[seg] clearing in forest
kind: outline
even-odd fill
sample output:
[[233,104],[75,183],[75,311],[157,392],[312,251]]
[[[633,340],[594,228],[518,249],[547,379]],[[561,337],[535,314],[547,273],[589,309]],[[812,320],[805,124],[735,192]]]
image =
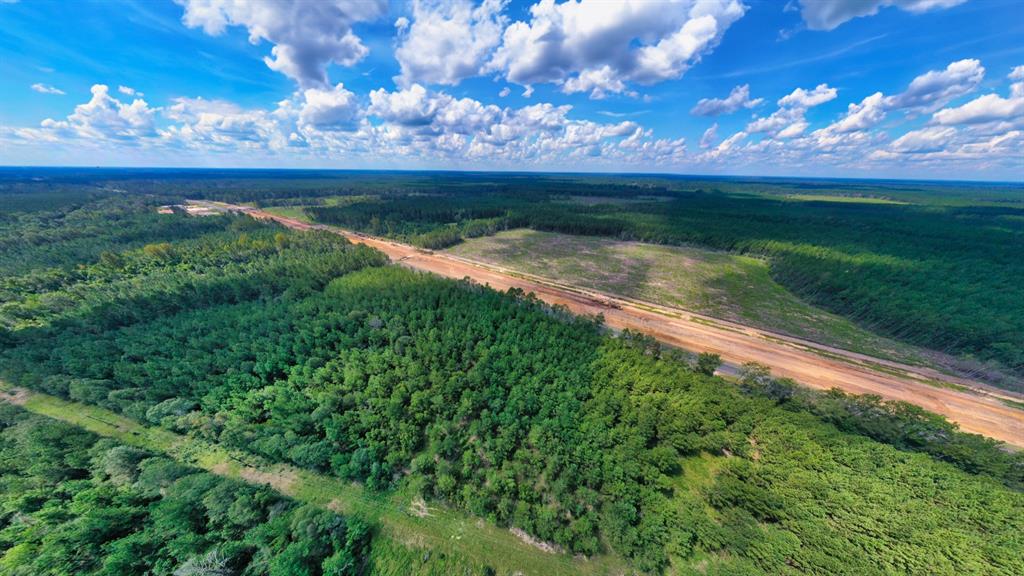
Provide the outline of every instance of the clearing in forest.
[[759,258],[692,247],[670,246],[618,241],[599,237],[569,235],[516,228],[493,236],[470,239],[447,250],[451,254],[553,279],[570,284],[630,298],[684,309],[877,357],[915,364],[927,364],[925,352],[874,334],[839,316],[807,304],[771,278],[767,262]]

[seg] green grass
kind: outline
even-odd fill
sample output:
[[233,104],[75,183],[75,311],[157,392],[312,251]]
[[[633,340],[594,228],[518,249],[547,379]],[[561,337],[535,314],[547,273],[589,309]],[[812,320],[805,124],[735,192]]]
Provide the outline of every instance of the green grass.
[[377,576],[442,576],[484,573],[485,567],[470,563],[461,558],[444,553],[407,547],[387,539],[378,539],[373,542],[370,557],[371,573]]
[[343,206],[377,199],[380,196],[367,194],[360,195],[351,195],[329,196],[322,198],[322,205],[327,206]]
[[[305,222],[312,223],[314,222],[305,211],[306,205],[300,205],[295,205],[266,207],[261,209],[266,212],[275,215],[294,219]],[[367,195],[344,195],[342,196],[329,196],[318,199],[319,205],[332,207],[337,206],[344,206],[374,199],[377,196]]]
[[1017,401],[1004,398],[1000,398],[1000,401],[1009,407],[1021,410],[1024,410],[1024,402]]
[[312,223],[312,219],[305,213],[304,207],[300,206],[281,206],[277,207],[272,207],[264,208],[263,211],[278,216],[296,219],[300,221]]
[[[254,483],[268,483],[283,494],[302,502],[341,513],[356,515],[371,521],[380,528],[379,538],[374,541],[374,574],[478,574],[490,566],[503,575],[620,574],[628,572],[625,562],[610,555],[583,560],[563,554],[547,553],[522,542],[509,531],[483,519],[472,517],[433,502],[427,506],[425,515],[413,514],[415,497],[407,491],[373,493],[354,483],[280,464],[269,464],[249,454],[231,450],[159,428],[150,427],[102,408],[69,401],[41,393],[29,392],[24,409],[71,424],[122,443],[165,454],[177,460],[224,476]],[[411,571],[399,570],[407,564]]]
[[928,364],[925,352],[865,331],[848,320],[805,303],[771,278],[767,262],[758,258],[691,247],[665,246],[518,229],[499,233],[494,236],[470,239],[447,250],[451,254],[494,264],[603,292],[685,309],[877,357],[918,364]]
[[672,487],[679,492],[689,492],[696,495],[703,490],[711,487],[716,473],[726,459],[724,456],[712,455],[705,452],[699,455],[682,458],[680,462],[682,473],[674,477]]
[[561,197],[555,201],[588,206],[599,205],[625,205],[641,203],[660,202],[670,201],[673,198],[669,196],[647,196],[625,197],[599,196],[575,195]]
[[909,202],[900,201],[884,198],[865,196],[827,195],[800,194],[785,195],[785,199],[796,201],[828,202],[843,203],[877,204],[898,205],[905,205]]

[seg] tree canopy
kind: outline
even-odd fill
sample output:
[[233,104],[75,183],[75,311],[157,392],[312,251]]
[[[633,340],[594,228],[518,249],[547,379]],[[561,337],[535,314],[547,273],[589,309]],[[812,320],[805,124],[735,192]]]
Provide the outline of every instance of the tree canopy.
[[[140,245],[118,247],[101,235],[92,240],[105,248],[69,267],[49,264],[4,276],[0,377],[14,383],[93,405],[263,457],[356,481],[375,491],[409,490],[581,555],[617,554],[643,572],[693,574],[1017,574],[1024,549],[1024,458],[980,437],[963,434],[942,418],[900,403],[807,391],[751,365],[738,386],[709,374],[712,357],[693,368],[685,355],[638,334],[610,335],[596,318],[580,318],[514,289],[505,293],[390,266],[381,254],[326,233],[300,233],[226,216],[202,235],[152,237]],[[334,515],[292,506],[266,491],[240,488],[131,449],[5,411],[1,461],[5,503],[0,549],[10,566],[39,561],[69,573],[174,573],[197,573],[226,563],[254,574],[344,573],[360,557],[347,535],[362,533]],[[32,530],[23,515],[38,515],[51,530]],[[54,278],[42,288],[28,279],[42,271]]]

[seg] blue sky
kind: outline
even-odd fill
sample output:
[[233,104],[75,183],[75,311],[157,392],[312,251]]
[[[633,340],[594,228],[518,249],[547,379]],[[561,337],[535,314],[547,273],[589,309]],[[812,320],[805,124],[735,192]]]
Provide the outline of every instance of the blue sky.
[[0,0],[0,165],[226,166],[637,171],[722,174],[909,177],[1024,180],[1024,22],[1017,0],[697,0],[629,2],[381,1],[324,0],[319,2],[213,0],[62,2]]

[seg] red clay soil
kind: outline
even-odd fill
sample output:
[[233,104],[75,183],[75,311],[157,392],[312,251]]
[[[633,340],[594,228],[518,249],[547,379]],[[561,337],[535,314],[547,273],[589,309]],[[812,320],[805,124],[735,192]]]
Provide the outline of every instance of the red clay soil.
[[[805,385],[820,389],[838,388],[853,394],[874,394],[890,400],[903,400],[940,414],[959,424],[962,430],[987,436],[1020,447],[1024,447],[1024,411],[1007,406],[1000,399],[1013,399],[1012,393],[993,390],[978,382],[948,376],[933,370],[875,358],[682,310],[585,290],[547,279],[373,237],[275,215],[248,207],[214,203],[221,208],[246,213],[255,218],[273,220],[297,230],[321,229],[341,234],[354,243],[366,244],[387,254],[392,260],[410,268],[456,279],[467,278],[499,290],[515,287],[534,294],[543,301],[566,306],[573,313],[590,315],[603,314],[607,327],[643,332],[665,343],[695,352],[712,352],[720,355],[724,361],[737,365],[753,361],[770,367],[774,375],[791,378]],[[936,381],[968,387],[967,391],[941,387]]]

